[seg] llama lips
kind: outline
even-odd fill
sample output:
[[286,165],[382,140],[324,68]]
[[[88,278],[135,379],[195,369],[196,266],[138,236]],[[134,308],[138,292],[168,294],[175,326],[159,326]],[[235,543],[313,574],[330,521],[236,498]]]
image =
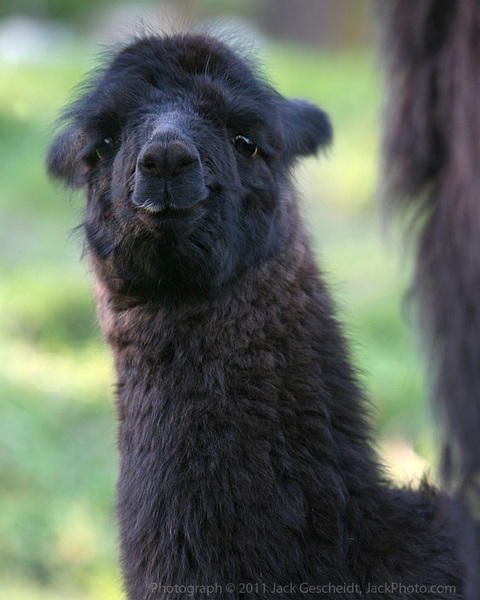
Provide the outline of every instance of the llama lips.
[[164,218],[168,216],[174,216],[180,218],[189,214],[191,209],[208,196],[208,190],[204,183],[203,175],[197,176],[192,172],[175,177],[167,182],[164,178],[147,176],[137,172],[134,189],[130,199],[134,208],[139,210],[146,214]]
[[173,209],[162,202],[160,203],[148,200],[141,204],[134,203],[136,209],[137,208],[148,213],[158,215],[167,212],[173,212],[173,211],[177,212],[177,209]]
[[140,211],[145,215],[159,221],[179,221],[191,217],[195,213],[194,206],[191,206],[184,208],[173,207],[163,202],[157,202],[150,200],[148,200],[141,204],[134,203],[135,208]]

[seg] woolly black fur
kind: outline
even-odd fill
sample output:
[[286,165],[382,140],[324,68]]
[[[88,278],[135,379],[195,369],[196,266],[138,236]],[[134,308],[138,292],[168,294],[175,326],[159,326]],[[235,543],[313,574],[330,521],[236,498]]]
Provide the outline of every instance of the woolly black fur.
[[418,491],[394,489],[384,478],[371,448],[363,398],[328,294],[310,250],[288,173],[298,156],[312,154],[330,141],[331,129],[326,114],[307,102],[286,100],[265,83],[248,64],[218,40],[200,35],[141,38],[118,53],[66,113],[64,130],[54,142],[48,158],[50,173],[86,190],[85,233],[101,323],[117,369],[120,467],[117,508],[125,586],[129,600],[169,598],[275,598],[462,599],[461,569],[442,502],[428,486]]

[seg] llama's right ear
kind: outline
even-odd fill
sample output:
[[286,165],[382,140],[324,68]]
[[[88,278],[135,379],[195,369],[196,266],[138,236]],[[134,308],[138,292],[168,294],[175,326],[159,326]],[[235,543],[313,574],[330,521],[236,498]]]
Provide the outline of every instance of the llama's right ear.
[[286,100],[282,108],[282,114],[286,143],[287,153],[293,159],[298,156],[304,156],[313,155],[317,153],[319,149],[326,147],[332,141],[332,127],[328,115],[316,106],[306,101],[298,99]]
[[47,166],[49,174],[53,177],[63,179],[68,186],[73,187],[81,187],[85,182],[85,175],[87,171],[87,167],[85,163],[82,159],[83,150],[87,144],[87,139],[83,132],[75,126],[71,125],[60,132],[49,148],[47,159]]

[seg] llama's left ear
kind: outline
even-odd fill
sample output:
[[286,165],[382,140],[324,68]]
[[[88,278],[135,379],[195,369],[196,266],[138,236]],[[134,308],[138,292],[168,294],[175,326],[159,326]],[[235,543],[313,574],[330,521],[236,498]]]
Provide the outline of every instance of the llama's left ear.
[[86,166],[82,158],[82,151],[85,147],[87,143],[86,136],[76,127],[72,125],[66,127],[55,139],[52,143],[49,149],[47,159],[47,167],[49,174],[53,177],[63,179],[68,186],[73,187],[81,187],[85,182]]
[[282,114],[286,143],[287,155],[293,158],[297,156],[306,156],[316,154],[319,149],[327,146],[332,141],[332,128],[327,114],[316,106],[306,101],[297,99],[287,100],[282,107]]

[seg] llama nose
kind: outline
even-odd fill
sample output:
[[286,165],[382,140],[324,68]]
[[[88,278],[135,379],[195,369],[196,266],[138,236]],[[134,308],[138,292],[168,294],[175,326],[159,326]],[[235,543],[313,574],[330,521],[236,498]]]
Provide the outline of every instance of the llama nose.
[[138,159],[138,169],[145,175],[162,178],[171,178],[189,171],[198,164],[199,160],[197,153],[182,142],[178,141],[174,141],[169,143],[152,143],[143,150]]

